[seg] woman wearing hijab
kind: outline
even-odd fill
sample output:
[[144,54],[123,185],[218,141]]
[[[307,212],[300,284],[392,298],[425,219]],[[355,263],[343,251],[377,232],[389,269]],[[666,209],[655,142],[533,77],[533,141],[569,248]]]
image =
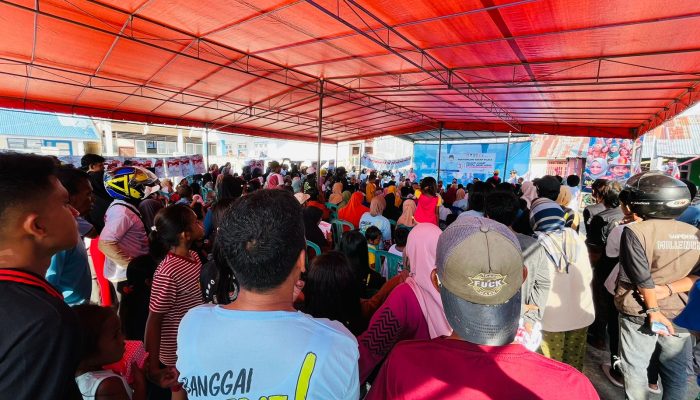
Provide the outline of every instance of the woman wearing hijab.
[[525,181],[522,185],[521,189],[523,193],[521,197],[527,204],[527,208],[530,209],[531,207],[531,203],[538,197],[537,190],[534,184],[530,181]]
[[384,198],[386,202],[386,207],[383,213],[383,216],[390,220],[396,221],[401,215],[401,211],[396,205],[396,193],[391,193],[385,194]]
[[[367,330],[358,337],[360,352],[359,368],[360,372],[360,382],[364,383],[375,368],[390,352],[394,344],[404,340],[424,340],[451,335],[452,331],[445,317],[439,292],[432,285],[431,274],[435,268],[437,244],[441,231],[435,224],[419,224],[411,231],[404,253],[406,262],[410,267],[410,274],[406,281],[395,288],[381,307],[374,313]],[[385,329],[388,325],[396,329]]]
[[456,199],[457,188],[457,184],[452,184],[444,195],[443,198],[443,202],[445,207],[451,207]]
[[558,197],[556,201],[561,207],[565,213],[566,227],[571,228],[578,232],[579,222],[579,218],[577,213],[568,206],[572,199],[572,194],[568,186],[561,185],[560,192]]
[[594,320],[594,312],[591,285],[593,274],[586,245],[583,239],[572,229],[565,226],[564,212],[558,204],[546,198],[537,198],[531,205],[530,221],[539,242],[545,250],[552,279],[550,292],[542,321],[542,329],[543,339],[541,347],[542,354],[549,358],[566,363],[582,371],[586,350],[587,328]]
[[339,204],[343,201],[343,197],[342,194],[343,186],[342,182],[338,182],[334,183],[332,188],[332,192],[329,197],[328,200],[330,203],[338,205]]
[[305,235],[306,239],[316,244],[323,251],[329,248],[328,240],[319,227],[319,223],[322,221],[323,213],[319,208],[313,207],[304,207],[303,212],[303,216],[305,227]]
[[[395,185],[389,185],[385,190],[385,199],[388,194],[394,194],[394,206],[397,208],[401,206],[401,196],[398,195],[397,189]],[[387,200],[387,206],[389,206],[388,202]]]
[[468,202],[466,197],[466,193],[464,189],[458,189],[456,192],[455,200],[452,204],[452,208],[457,208],[463,211],[465,211],[468,207]]
[[[359,224],[359,228],[361,232],[365,232],[370,226],[376,226],[382,233],[382,242],[387,243],[391,243],[391,225],[388,219],[382,215],[386,207],[386,202],[383,196],[376,196],[371,200],[369,212],[365,212],[360,219]],[[386,246],[384,247],[379,247],[380,250],[387,248]]]
[[346,206],[349,202],[352,195],[353,194],[349,191],[344,191],[342,194],[342,200],[338,205],[338,207],[339,209]]
[[343,208],[339,209],[338,214],[339,219],[349,222],[355,227],[359,227],[360,219],[365,212],[370,212],[369,208],[363,205],[364,195],[359,192],[355,192],[351,197],[347,205]]
[[414,216],[416,209],[416,205],[415,201],[411,199],[404,200],[402,211],[403,210],[402,214],[397,220],[397,227],[403,226],[404,227],[410,228],[414,227],[417,223],[414,218]]

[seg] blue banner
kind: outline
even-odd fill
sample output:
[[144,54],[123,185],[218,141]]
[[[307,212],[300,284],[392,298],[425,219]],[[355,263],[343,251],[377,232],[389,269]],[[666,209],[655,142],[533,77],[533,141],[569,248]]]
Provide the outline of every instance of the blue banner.
[[[493,170],[499,170],[502,181],[508,181],[510,174],[510,170],[515,170],[518,177],[528,176],[529,170],[531,142],[523,142],[511,143],[508,162],[508,171],[504,171],[507,145],[503,143],[491,144],[443,144],[440,168],[440,179],[446,182],[457,178],[459,183],[467,184],[474,178],[485,180],[493,175]],[[438,149],[438,144],[414,144],[414,170],[420,179],[427,176],[437,177]]]

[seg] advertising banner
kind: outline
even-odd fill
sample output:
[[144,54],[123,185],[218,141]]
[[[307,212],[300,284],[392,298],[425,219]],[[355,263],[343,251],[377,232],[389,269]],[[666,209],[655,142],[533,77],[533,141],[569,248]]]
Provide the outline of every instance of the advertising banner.
[[[499,170],[501,177],[509,177],[511,169],[515,171],[517,176],[528,176],[530,167],[530,157],[531,141],[511,143],[508,158],[508,171],[504,171],[505,166],[507,145],[503,143],[475,144],[443,144],[440,165],[440,178],[445,181],[455,179],[464,184],[471,182],[475,178],[485,180],[493,175],[494,170]],[[428,176],[437,178],[438,158],[438,144],[415,144],[413,161],[414,171],[419,179]]]
[[367,168],[381,171],[384,170],[393,170],[408,167],[411,162],[411,157],[406,157],[398,159],[385,160],[368,154],[364,154],[362,158],[362,164],[363,168]]
[[587,155],[583,183],[583,190],[590,193],[592,183],[597,179],[617,180],[623,184],[632,174],[632,157],[635,144],[634,140],[630,139],[615,139],[591,138]]

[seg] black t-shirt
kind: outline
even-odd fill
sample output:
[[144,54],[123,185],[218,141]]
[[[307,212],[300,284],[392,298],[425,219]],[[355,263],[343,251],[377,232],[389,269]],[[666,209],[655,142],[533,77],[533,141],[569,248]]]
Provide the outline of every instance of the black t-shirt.
[[590,224],[587,231],[587,239],[586,241],[589,246],[593,246],[603,251],[606,245],[608,236],[614,227],[624,218],[624,214],[620,208],[616,207],[607,209],[593,216],[590,221]]
[[48,285],[43,277],[21,270],[8,270],[15,271],[18,280],[38,282],[39,286],[13,281],[0,280],[0,399],[25,400],[45,400],[82,399],[75,381],[75,372],[80,360],[81,334],[77,318],[59,295],[53,295],[41,287],[41,281]]

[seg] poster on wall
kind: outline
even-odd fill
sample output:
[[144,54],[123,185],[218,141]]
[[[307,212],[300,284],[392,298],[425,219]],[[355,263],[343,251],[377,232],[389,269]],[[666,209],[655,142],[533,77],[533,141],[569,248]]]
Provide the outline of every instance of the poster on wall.
[[179,158],[175,157],[171,158],[166,159],[166,173],[168,177],[170,177],[183,176],[182,171],[180,166],[180,162]]
[[166,173],[163,159],[156,159],[154,163],[154,170],[156,175],[160,178],[165,177]]
[[193,169],[193,173],[196,174],[203,174],[207,172],[206,170],[206,166],[204,164],[204,159],[202,155],[193,155],[191,158],[191,164]]
[[[507,145],[503,143],[490,143],[488,144],[443,144],[440,165],[440,179],[444,181],[455,179],[464,184],[468,183],[475,178],[485,180],[491,176],[494,170],[499,170],[502,176],[509,176],[504,170],[505,166]],[[438,144],[414,144],[414,170],[420,179],[427,176],[437,177],[438,159]],[[530,165],[530,155],[531,141],[511,143],[508,158],[508,171],[515,169],[517,176],[528,176]]]
[[601,179],[616,180],[622,183],[626,181],[632,174],[632,157],[635,144],[634,140],[630,139],[615,139],[591,138],[588,149],[584,173],[583,185],[584,191],[590,192],[592,183],[597,179]]
[[190,176],[194,174],[190,157],[186,156],[183,156],[179,158],[181,173],[182,176]]

